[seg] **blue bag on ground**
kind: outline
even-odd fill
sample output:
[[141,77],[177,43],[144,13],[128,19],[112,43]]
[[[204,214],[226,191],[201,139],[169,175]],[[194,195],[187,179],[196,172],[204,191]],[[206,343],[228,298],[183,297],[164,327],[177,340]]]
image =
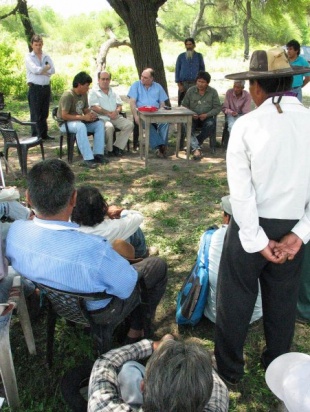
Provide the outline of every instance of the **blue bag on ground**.
[[200,240],[200,245],[196,262],[189,276],[185,280],[179,293],[178,294],[176,312],[176,323],[180,325],[196,325],[200,320],[203,314],[208,292],[208,285],[209,273],[208,269],[209,263],[209,249],[212,235],[217,229],[215,226],[205,231]]

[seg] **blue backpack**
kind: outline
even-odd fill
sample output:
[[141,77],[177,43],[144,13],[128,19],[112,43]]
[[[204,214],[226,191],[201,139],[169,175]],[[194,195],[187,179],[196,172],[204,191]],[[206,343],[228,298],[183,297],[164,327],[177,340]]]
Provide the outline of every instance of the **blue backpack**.
[[212,235],[217,229],[217,227],[212,227],[205,231],[201,238],[200,245],[196,262],[190,274],[185,280],[179,293],[178,294],[176,312],[176,323],[180,325],[196,325],[201,319],[207,299],[208,289],[209,272],[208,268],[209,264],[209,249]]

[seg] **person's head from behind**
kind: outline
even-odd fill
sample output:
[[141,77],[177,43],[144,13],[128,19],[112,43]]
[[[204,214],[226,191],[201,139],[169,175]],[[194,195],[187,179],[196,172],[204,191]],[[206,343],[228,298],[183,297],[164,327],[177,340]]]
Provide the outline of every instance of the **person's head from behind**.
[[28,201],[36,211],[37,215],[44,217],[52,217],[62,212],[69,205],[75,201],[75,177],[73,172],[66,162],[56,159],[49,159],[35,164],[29,172],[27,178],[28,186],[26,196]]
[[232,209],[230,201],[230,196],[228,195],[221,198],[221,207],[223,211],[223,220],[222,218],[223,224],[229,224],[232,214]]
[[210,399],[213,387],[213,381],[211,360],[209,354],[202,346],[196,343],[168,340],[163,342],[159,348],[153,354],[147,363],[144,381],[143,396],[143,411],[148,412],[202,412],[205,406]]
[[278,93],[282,93],[291,90],[292,83],[293,79],[293,76],[286,76],[284,77],[276,77],[253,79],[249,79],[250,85],[249,89],[253,100],[256,105],[259,106],[263,103],[270,94]]
[[72,212],[71,220],[81,225],[88,226],[94,226],[102,222],[107,211],[108,207],[106,202],[101,194],[97,188],[90,186],[83,186],[77,189],[77,197],[75,206]]
[[83,71],[81,72],[79,72],[74,78],[72,84],[74,89],[75,87],[77,94],[86,94],[88,91],[89,87],[92,82],[92,80],[91,76],[87,73]]
[[233,86],[233,88],[234,92],[237,97],[241,96],[245,85],[245,81],[243,80],[235,80]]

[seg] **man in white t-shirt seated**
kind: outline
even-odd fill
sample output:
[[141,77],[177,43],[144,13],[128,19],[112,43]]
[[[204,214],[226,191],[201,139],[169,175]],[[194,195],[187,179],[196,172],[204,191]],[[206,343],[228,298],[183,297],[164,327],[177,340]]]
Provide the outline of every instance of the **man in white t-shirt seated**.
[[[219,267],[223,246],[224,239],[230,219],[232,215],[232,208],[229,200],[229,196],[224,196],[222,199],[221,206],[223,210],[223,223],[221,227],[213,233],[210,244],[209,251],[209,285],[208,296],[204,312],[204,315],[215,324],[216,318],[216,296],[218,276]],[[250,323],[254,322],[262,317],[262,307],[260,286],[252,317]]]

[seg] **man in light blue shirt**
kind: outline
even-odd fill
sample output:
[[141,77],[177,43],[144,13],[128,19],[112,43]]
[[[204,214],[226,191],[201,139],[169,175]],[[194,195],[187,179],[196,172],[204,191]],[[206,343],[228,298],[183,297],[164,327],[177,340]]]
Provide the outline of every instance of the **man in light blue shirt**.
[[[128,96],[130,99],[130,105],[134,120],[137,125],[139,124],[139,118],[136,110],[143,106],[152,106],[157,108],[164,107],[166,101],[168,97],[162,86],[158,83],[154,82],[154,72],[152,68],[147,68],[142,72],[140,81],[136,81],[129,89]],[[169,124],[165,123],[160,123],[156,124],[152,123],[150,129],[150,147],[155,150],[156,156],[162,158],[167,156],[167,152]]]
[[35,164],[28,175],[28,189],[26,193],[27,202],[32,205],[36,212],[36,217],[31,221],[15,221],[8,232],[6,253],[14,269],[30,280],[55,288],[66,291],[86,293],[105,292],[115,297],[93,302],[88,304],[87,308],[99,324],[101,318],[106,322],[108,316],[113,314],[113,321],[117,318],[121,321],[131,313],[131,327],[128,336],[137,340],[142,337],[143,331],[142,317],[139,309],[140,291],[138,284],[143,280],[148,298],[150,317],[154,317],[157,306],[164,292],[166,284],[166,263],[157,257],[150,257],[132,266],[114,250],[108,241],[104,237],[82,233],[77,230],[78,225],[69,221],[73,209],[76,201],[75,176],[69,166],[64,162],[58,159],[52,159]]

